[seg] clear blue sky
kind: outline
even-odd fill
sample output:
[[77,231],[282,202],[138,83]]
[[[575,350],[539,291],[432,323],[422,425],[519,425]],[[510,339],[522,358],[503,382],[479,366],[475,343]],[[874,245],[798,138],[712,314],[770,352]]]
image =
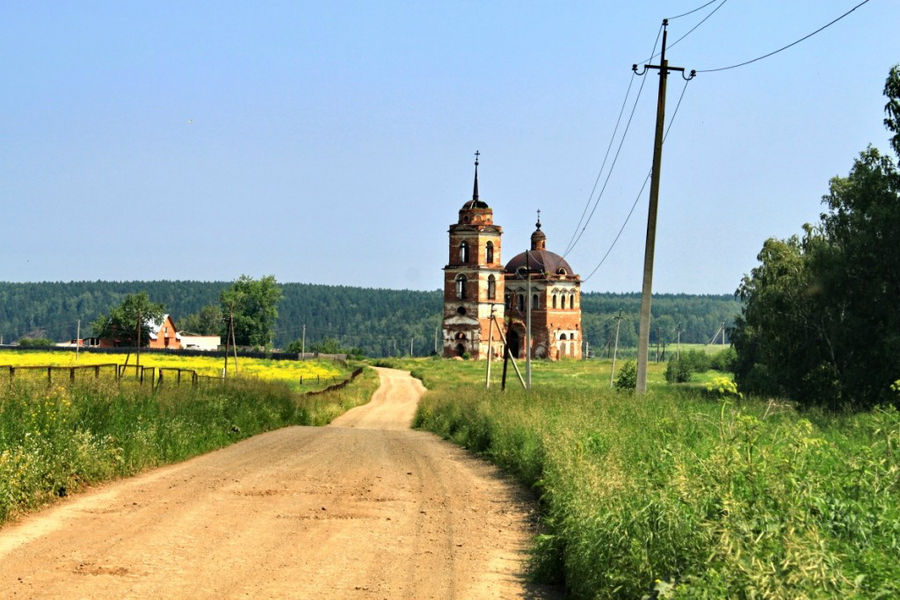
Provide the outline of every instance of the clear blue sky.
[[[698,7],[704,0],[625,2],[474,1],[380,2],[5,2],[0,9],[0,195],[3,219],[0,281],[165,279],[229,280],[274,273],[276,280],[373,287],[439,289],[447,257],[447,229],[471,194],[473,152],[481,150],[480,192],[504,230],[503,260],[526,248],[539,208],[550,249],[562,253],[589,198],[631,76],[631,64],[648,58],[662,19]],[[791,235],[818,217],[830,177],[847,174],[853,159],[869,143],[888,149],[881,91],[889,68],[900,61],[900,1],[873,0],[835,25],[796,47],[741,69],[699,75],[689,85],[667,142],[663,159],[654,291],[730,294],[751,268],[765,237]],[[668,58],[673,65],[705,70],[745,61],[794,41],[853,7],[857,0],[729,0],[688,38],[670,46],[719,3],[670,23]],[[618,162],[592,221],[567,259],[583,277],[594,269],[624,221],[650,165],[658,76],[650,74]],[[617,246],[584,288],[590,291],[639,291],[648,199],[646,189]],[[672,116],[683,83],[677,75],[670,78],[667,115]]]

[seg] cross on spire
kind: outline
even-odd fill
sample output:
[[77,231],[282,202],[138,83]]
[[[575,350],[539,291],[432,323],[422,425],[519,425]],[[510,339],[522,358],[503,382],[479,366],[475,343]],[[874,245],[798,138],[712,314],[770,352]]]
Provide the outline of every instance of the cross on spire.
[[479,201],[478,184],[478,170],[480,152],[476,149],[475,156],[475,170],[473,192],[472,201]]
[[541,214],[541,210],[539,208],[537,211],[537,219],[536,228],[539,229],[540,229],[541,225],[540,214]]

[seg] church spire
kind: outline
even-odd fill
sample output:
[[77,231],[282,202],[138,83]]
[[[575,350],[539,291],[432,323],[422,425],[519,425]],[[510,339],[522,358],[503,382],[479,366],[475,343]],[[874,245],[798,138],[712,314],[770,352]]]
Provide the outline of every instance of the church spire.
[[474,183],[472,200],[477,202],[479,200],[478,185],[478,169],[480,152],[476,149],[475,156],[475,168]]
[[541,230],[540,211],[538,209],[537,214],[536,228],[531,237],[531,251],[546,250],[546,234]]

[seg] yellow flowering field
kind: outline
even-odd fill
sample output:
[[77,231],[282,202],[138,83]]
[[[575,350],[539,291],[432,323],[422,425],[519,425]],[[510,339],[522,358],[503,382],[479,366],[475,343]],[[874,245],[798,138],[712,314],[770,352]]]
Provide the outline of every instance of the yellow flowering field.
[[[309,360],[303,361],[262,359],[238,357],[238,376],[271,381],[284,381],[298,386],[302,378],[304,385],[338,381],[346,377],[349,370],[340,364],[329,360]],[[8,366],[22,367],[27,366],[61,366],[66,367],[116,363],[125,364],[126,355],[86,352],[80,351],[76,359],[75,351],[67,352],[16,350],[2,350],[0,354],[0,368]],[[140,365],[147,367],[194,370],[201,376],[220,377],[224,366],[224,358],[209,356],[181,356],[170,354],[141,352]],[[229,377],[235,375],[234,357],[229,357],[228,366]],[[133,353],[129,358],[129,365],[135,365],[136,357]],[[0,369],[0,377],[4,372]]]

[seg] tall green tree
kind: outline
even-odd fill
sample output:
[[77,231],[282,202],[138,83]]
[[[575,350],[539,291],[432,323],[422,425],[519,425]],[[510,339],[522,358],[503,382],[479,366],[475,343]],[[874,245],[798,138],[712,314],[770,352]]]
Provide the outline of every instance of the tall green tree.
[[[823,201],[827,208],[816,227],[806,225],[803,239],[767,240],[758,258],[762,263],[743,279],[737,293],[746,303],[734,329],[733,340],[737,355],[735,376],[740,386],[751,392],[786,394],[804,403],[865,407],[876,403],[897,401],[889,386],[900,376],[900,196],[900,173],[893,160],[869,146],[855,161],[847,177],[833,177]],[[887,126],[894,135],[891,143],[900,156],[900,119],[900,71],[894,66],[885,87]]]
[[121,304],[112,308],[108,314],[101,315],[92,323],[92,329],[95,336],[105,338],[112,339],[116,346],[136,346],[139,334],[142,346],[148,345],[149,339],[151,324],[162,320],[165,310],[163,304],[151,302],[146,292],[142,291],[137,293],[126,295]]
[[223,315],[221,307],[215,304],[211,304],[203,307],[197,312],[186,316],[178,320],[180,330],[201,335],[216,335],[220,334],[223,326]]
[[229,333],[228,328],[233,314],[233,321],[235,344],[242,346],[271,347],[274,337],[274,328],[278,315],[277,307],[283,293],[276,281],[274,275],[265,276],[257,280],[245,275],[243,275],[221,294],[220,301],[222,312],[225,317],[222,333],[224,339]]

